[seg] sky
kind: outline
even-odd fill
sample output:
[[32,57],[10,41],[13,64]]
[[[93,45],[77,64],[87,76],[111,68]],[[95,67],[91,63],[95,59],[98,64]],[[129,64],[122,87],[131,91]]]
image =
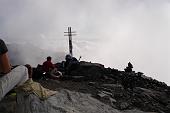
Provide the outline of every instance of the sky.
[[76,36],[73,37],[73,53],[75,57],[82,56],[82,60],[101,63],[108,67],[124,70],[128,62],[132,63],[136,72],[143,72],[145,75],[166,83],[170,86],[170,63],[169,59],[170,55],[170,45],[168,45],[170,41],[170,0],[0,0],[0,38],[4,40],[8,44],[9,48],[10,60],[11,58],[13,64],[21,64],[28,63],[34,66],[43,62],[47,56],[53,56],[53,62],[64,60],[64,55],[68,53],[68,37],[64,36],[64,32],[66,32],[68,27],[72,27],[72,31],[76,31]]

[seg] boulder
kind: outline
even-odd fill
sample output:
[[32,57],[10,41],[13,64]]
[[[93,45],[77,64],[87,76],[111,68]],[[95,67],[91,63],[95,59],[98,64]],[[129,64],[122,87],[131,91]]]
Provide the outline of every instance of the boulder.
[[53,96],[52,96],[46,100],[43,101],[41,100],[36,96],[32,94],[26,95],[23,93],[19,93],[17,96],[17,113],[121,113],[120,111],[113,108],[108,105],[104,104],[96,99],[92,98],[89,94],[85,94],[77,92],[73,92],[68,90],[64,90],[64,89],[59,91]]

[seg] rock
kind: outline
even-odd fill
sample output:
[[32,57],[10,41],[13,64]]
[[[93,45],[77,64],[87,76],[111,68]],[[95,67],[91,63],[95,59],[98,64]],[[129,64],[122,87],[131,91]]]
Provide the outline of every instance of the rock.
[[108,90],[108,88],[111,92],[113,97],[119,97],[123,96],[123,91],[124,89],[122,85],[118,84],[103,84],[102,87]]
[[117,101],[115,99],[111,98],[109,98],[111,103],[116,103]]
[[134,98],[133,103],[135,105],[139,107],[143,110],[147,111],[150,110],[157,111],[161,112],[169,110],[170,109],[165,106],[169,103],[168,102],[166,93],[163,93],[161,92],[148,89],[138,87],[134,89],[134,92],[135,94],[133,98]]
[[96,63],[82,62],[80,62],[80,64],[78,68],[71,72],[72,77],[73,75],[80,76],[87,76],[89,80],[95,80],[100,78],[100,76],[101,78],[104,72],[104,66],[100,64]]
[[89,82],[88,85],[93,86],[95,85],[95,82]]
[[80,92],[74,92],[66,90],[59,90],[57,94],[51,97],[46,100],[42,101],[37,97],[35,95],[31,94],[27,97],[25,97],[21,92],[18,96],[18,100],[17,113],[121,113],[120,111],[113,108],[105,104],[104,104],[97,100],[93,98],[88,94],[78,93]]
[[170,103],[166,106],[167,108],[167,113],[170,113]]
[[120,109],[123,110],[127,109],[129,106],[130,105],[126,102],[122,102],[120,105]]
[[126,73],[127,72],[132,72],[133,65],[129,62],[127,67],[124,69]]
[[16,103],[15,99],[16,101],[16,96],[11,95],[7,95],[0,103],[0,113],[14,113],[14,112],[16,109]]
[[115,105],[117,101],[113,98],[111,97],[113,97],[112,94],[112,93],[104,91],[102,91],[97,94],[97,98],[103,102],[110,105],[114,108],[116,108],[116,105]]
[[109,97],[108,95],[103,92],[101,92],[96,95],[100,98]]
[[[45,87],[49,89],[56,90],[59,92],[56,95],[49,98],[48,100],[44,101],[39,100],[36,96],[31,94],[27,96],[23,96],[22,94],[17,94],[18,98],[17,105],[15,99],[9,100],[7,96],[0,103],[0,113],[15,113],[16,106],[19,113],[24,113],[28,112],[33,113],[40,113],[38,112],[45,113],[84,113],[170,113],[170,87],[164,83],[144,76],[142,72],[135,73],[135,71],[128,72],[120,71],[116,69],[106,68],[102,65],[97,63],[84,62],[80,62],[80,66],[78,68],[71,72],[73,74],[65,76],[60,80],[56,82],[55,80],[42,80],[38,81]],[[34,70],[35,74],[39,72],[38,68],[37,70],[38,71]]]
[[126,113],[159,113],[157,112],[147,112],[141,111],[137,109],[132,109],[134,110],[125,110],[121,112]]
[[71,78],[75,81],[79,82],[87,80],[86,79],[86,77],[82,76],[71,76]]

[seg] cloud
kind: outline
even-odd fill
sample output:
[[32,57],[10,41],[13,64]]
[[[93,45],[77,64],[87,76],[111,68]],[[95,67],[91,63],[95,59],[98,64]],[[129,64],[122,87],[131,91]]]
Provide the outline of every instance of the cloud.
[[[49,50],[57,52],[68,53],[68,38],[64,36],[64,32],[67,31],[67,27],[71,26],[77,33],[77,35],[73,37],[73,42],[74,54],[77,58],[81,55],[83,60],[102,63],[106,66],[117,68],[122,70],[130,60],[134,64],[135,70],[144,72],[145,74],[170,84],[170,78],[168,79],[170,73],[168,70],[170,66],[169,58],[170,54],[169,38],[170,34],[169,32],[170,28],[170,2],[167,0],[162,1],[160,0],[105,0],[101,1],[95,0],[48,0],[9,0],[0,0],[0,35],[4,40],[10,44],[17,44],[19,45],[26,44],[20,51],[21,54],[20,61],[27,62],[35,62],[32,64],[38,63],[37,57],[44,59],[45,55],[39,55],[40,53],[36,54],[29,50],[29,55],[23,51],[28,51],[29,46],[40,48],[44,53],[48,53]],[[18,46],[16,47],[20,48],[22,47]],[[27,61],[23,61],[27,59]]]

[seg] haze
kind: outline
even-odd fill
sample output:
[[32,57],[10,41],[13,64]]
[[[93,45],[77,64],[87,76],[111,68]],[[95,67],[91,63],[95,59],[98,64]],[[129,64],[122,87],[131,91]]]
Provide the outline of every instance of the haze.
[[64,32],[67,31],[67,27],[72,27],[73,31],[77,31],[77,35],[73,37],[73,53],[77,58],[81,55],[83,60],[102,63],[107,67],[116,68],[120,70],[124,69],[129,61],[133,64],[135,72],[136,71],[144,72],[144,74],[160,81],[165,82],[170,86],[170,70],[169,72],[170,63],[169,59],[170,53],[169,39],[170,35],[170,0],[0,0],[0,37],[8,43],[9,48],[13,48],[10,51],[10,57],[12,60],[13,64],[19,64],[30,63],[35,66],[42,63],[47,55],[52,55],[54,62],[60,61],[64,59],[64,55],[68,53],[68,37],[64,37]]

